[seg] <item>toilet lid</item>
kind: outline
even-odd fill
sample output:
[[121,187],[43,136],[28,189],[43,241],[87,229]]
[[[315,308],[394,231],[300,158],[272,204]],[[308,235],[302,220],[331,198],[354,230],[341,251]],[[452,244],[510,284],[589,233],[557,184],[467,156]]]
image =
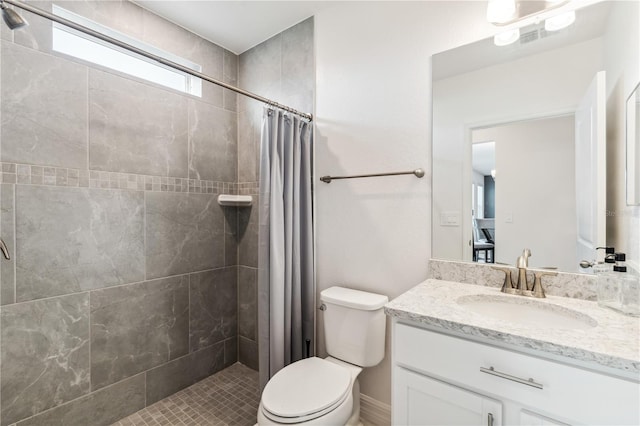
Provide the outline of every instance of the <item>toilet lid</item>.
[[292,363],[275,374],[267,384],[262,395],[262,406],[270,413],[282,418],[290,418],[307,416],[314,413],[324,411],[343,401],[345,395],[350,391],[351,375],[349,370],[336,364],[317,357],[312,357]]

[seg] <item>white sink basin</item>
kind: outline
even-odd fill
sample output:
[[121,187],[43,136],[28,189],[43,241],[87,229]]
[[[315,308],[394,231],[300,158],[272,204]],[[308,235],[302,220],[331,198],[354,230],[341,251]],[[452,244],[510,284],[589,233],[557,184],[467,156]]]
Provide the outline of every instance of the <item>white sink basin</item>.
[[551,303],[543,302],[522,296],[516,296],[512,297],[492,295],[467,295],[457,299],[458,304],[475,313],[496,319],[505,321],[512,325],[519,325],[534,328],[575,329],[588,329],[596,326],[597,322],[588,315]]

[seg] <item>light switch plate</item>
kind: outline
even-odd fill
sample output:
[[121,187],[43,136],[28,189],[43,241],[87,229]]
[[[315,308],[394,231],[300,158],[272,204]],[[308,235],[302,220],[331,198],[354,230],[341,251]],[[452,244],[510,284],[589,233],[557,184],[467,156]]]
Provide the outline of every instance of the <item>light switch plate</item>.
[[440,218],[440,226],[460,226],[460,211],[442,211]]

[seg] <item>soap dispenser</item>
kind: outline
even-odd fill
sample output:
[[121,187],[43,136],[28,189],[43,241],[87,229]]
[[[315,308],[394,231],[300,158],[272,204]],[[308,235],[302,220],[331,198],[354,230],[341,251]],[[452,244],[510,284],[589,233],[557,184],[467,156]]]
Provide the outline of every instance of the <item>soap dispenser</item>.
[[613,266],[615,262],[615,247],[599,247],[595,250],[605,250],[605,256],[603,261],[594,262],[592,265],[593,272],[597,275],[613,271]]
[[618,309],[625,314],[635,316],[640,316],[640,276],[627,271],[627,267],[625,263],[626,259],[625,253],[615,253],[615,260],[616,262],[613,268],[613,279],[617,282],[619,289],[620,304]]
[[597,278],[597,295],[598,305],[619,310],[620,310],[621,304],[620,287],[616,275],[613,275],[614,264],[616,263],[616,258],[614,253],[615,249],[612,247],[602,247],[605,251],[605,256],[604,261],[593,265],[593,270]]

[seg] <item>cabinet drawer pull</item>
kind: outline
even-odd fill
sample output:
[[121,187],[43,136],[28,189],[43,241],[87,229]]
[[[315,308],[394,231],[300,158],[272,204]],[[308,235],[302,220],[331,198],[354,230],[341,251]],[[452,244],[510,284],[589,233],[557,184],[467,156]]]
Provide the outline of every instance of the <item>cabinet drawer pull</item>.
[[488,420],[487,425],[489,426],[493,426],[494,424],[494,419],[492,413],[489,413],[488,416]]
[[484,373],[492,375],[509,380],[526,385],[539,389],[543,389],[543,385],[534,381],[532,378],[524,379],[504,373],[496,371],[493,367],[485,368],[480,366],[480,371]]

